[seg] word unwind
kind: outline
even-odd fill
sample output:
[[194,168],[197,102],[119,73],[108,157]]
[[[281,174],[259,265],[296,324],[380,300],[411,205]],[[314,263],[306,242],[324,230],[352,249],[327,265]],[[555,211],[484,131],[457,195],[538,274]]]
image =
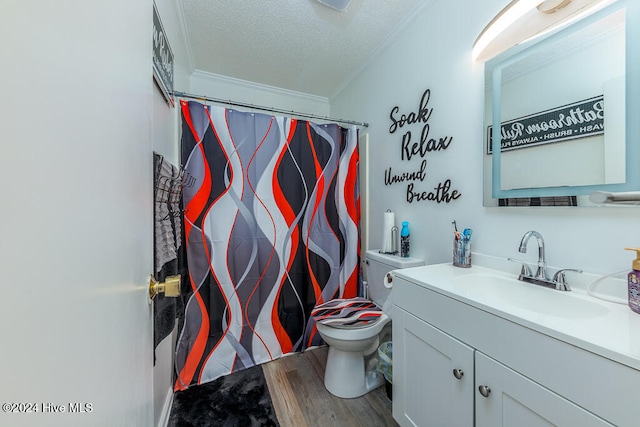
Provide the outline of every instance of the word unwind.
[[401,183],[407,181],[413,181],[418,180],[423,182],[426,177],[426,171],[427,161],[425,158],[421,163],[419,170],[412,172],[405,172],[401,174],[392,174],[392,169],[390,166],[385,172],[385,185],[390,185],[396,183]]

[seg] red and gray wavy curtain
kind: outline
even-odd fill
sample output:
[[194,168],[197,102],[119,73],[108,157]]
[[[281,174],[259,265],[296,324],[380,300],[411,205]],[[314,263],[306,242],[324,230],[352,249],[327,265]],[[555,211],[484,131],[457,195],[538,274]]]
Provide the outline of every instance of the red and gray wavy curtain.
[[176,349],[176,390],[211,381],[221,376],[323,343],[309,315],[315,305],[336,298],[351,298],[358,294],[360,278],[359,257],[359,202],[357,128],[341,128],[336,124],[320,125],[290,118],[251,113],[182,101],[182,161],[185,170],[183,192],[186,250],[189,271],[184,315]]

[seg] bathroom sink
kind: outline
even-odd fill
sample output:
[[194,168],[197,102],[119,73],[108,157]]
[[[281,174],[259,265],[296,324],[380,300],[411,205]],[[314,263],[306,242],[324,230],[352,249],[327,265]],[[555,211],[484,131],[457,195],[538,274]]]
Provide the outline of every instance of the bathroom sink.
[[505,308],[509,306],[528,311],[563,318],[579,318],[583,319],[604,316],[610,310],[605,305],[590,300],[578,293],[560,291],[520,281],[515,278],[505,276],[482,273],[471,273],[451,278],[452,287],[459,291],[461,295],[482,302],[497,304]]
[[499,291],[506,287],[511,287],[519,284],[517,280],[513,278],[483,273],[471,273],[452,278],[452,281],[455,285],[464,288],[476,289],[477,287],[481,287],[486,290],[494,290]]

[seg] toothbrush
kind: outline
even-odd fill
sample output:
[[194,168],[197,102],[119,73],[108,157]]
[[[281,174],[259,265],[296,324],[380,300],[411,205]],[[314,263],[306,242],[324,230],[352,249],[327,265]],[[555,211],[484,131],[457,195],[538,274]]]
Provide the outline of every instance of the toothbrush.
[[463,231],[463,236],[465,236],[465,240],[470,240],[471,238],[472,233],[472,229],[466,228]]

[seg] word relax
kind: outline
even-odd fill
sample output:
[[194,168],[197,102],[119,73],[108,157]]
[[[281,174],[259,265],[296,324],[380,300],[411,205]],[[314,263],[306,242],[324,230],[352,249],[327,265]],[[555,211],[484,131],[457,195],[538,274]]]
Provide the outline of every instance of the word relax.
[[403,135],[401,145],[401,159],[409,161],[413,156],[417,154],[421,157],[424,158],[428,152],[446,150],[453,141],[453,137],[448,136],[442,137],[437,140],[433,138],[429,138],[429,134],[430,128],[429,124],[425,124],[422,130],[420,142],[411,143],[411,138],[412,136],[410,131],[408,131]]

